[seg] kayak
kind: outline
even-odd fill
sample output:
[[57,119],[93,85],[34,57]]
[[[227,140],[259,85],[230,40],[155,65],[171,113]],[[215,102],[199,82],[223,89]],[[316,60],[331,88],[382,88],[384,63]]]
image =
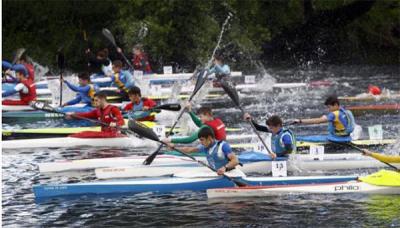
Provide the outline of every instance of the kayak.
[[234,188],[216,188],[207,190],[207,194],[208,198],[224,198],[247,197],[258,197],[279,195],[290,194],[336,194],[351,193],[374,194],[400,194],[400,187],[383,186],[379,186],[366,183],[355,180],[350,181],[330,183],[314,184],[297,184],[284,186],[280,185],[265,186]]
[[[131,137],[109,138],[105,139],[101,138],[86,138],[64,137],[51,137],[47,138],[27,139],[7,140],[3,140],[2,145],[2,149],[8,149],[31,148],[55,148],[75,147],[80,146],[103,147],[128,148],[130,148],[136,145],[144,145],[150,141],[148,140],[144,140],[140,143],[138,142],[142,139],[136,138],[133,142]],[[246,136],[236,135],[226,137],[229,140],[241,140]],[[88,127],[80,129],[94,129],[96,131],[100,131],[100,127]],[[232,147],[235,148],[241,148],[241,144],[233,144]],[[155,142],[149,144],[150,147],[154,147]],[[42,135],[46,136],[46,132]],[[103,143],[102,140],[106,140]],[[82,130],[79,130],[77,133]]]
[[[111,194],[130,194],[147,192],[162,193],[167,193],[179,191],[206,191],[207,189],[214,188],[232,187],[235,185],[226,178],[213,176],[211,177],[198,177],[194,178],[174,177],[144,178],[140,178],[123,180],[97,181],[85,183],[59,184],[55,184],[33,185],[33,191],[36,199],[51,198],[65,196]],[[250,185],[277,185],[321,183],[330,183],[334,182],[355,180],[356,176],[315,176],[313,177],[251,177],[238,177],[237,179]]]
[[139,138],[132,136],[128,137],[102,138],[84,138],[68,137],[56,138],[36,139],[14,140],[8,140],[2,142],[2,149],[7,149],[30,148],[50,148],[73,147],[81,147],[85,146],[100,147],[110,147],[123,148],[146,147],[155,147],[158,145],[153,141],[145,139]]
[[[101,172],[108,175],[137,177],[144,176],[157,176],[168,175],[192,168],[196,168],[199,166],[190,159],[171,151],[158,155],[150,166],[144,166],[142,165],[147,156],[136,156],[109,158],[83,159],[81,160],[61,160],[53,162],[40,163],[38,165],[40,173],[97,169],[96,174]],[[320,160],[308,154],[296,154],[292,155],[288,158],[279,158],[276,160],[288,160],[288,171],[293,171],[332,170],[347,169],[380,167],[384,164],[369,157],[363,156],[358,153],[338,153],[336,154],[324,154]],[[240,162],[244,167],[237,167],[245,173],[254,173],[269,174],[271,171],[271,159],[267,154],[251,151],[241,152],[238,156]],[[204,154],[193,154],[199,160],[206,161]],[[161,168],[157,167],[159,165],[169,165],[169,171],[165,166]],[[118,168],[115,170],[109,169],[101,170],[101,168]],[[394,164],[396,165],[400,167],[400,164]],[[142,173],[139,169],[143,169]]]
[[[341,154],[324,154],[323,160],[315,160],[313,156],[305,154],[300,154],[292,155],[289,159],[285,158],[277,158],[276,161],[287,161],[287,170],[290,172],[303,173],[307,173],[311,171],[325,171],[340,170],[355,169],[374,168],[387,167],[384,163],[380,162],[375,159],[361,155],[362,154],[349,154],[343,153]],[[183,159],[179,164],[175,161],[167,162],[165,158],[158,158],[154,161],[158,161],[165,160],[160,164],[142,165],[141,163],[133,165],[133,162],[127,165],[120,166],[114,165],[103,168],[95,168],[95,174],[98,179],[129,178],[144,177],[152,177],[169,175],[173,175],[184,172],[198,173],[204,171],[205,168],[190,160],[185,163]],[[239,161],[243,165],[236,167],[246,174],[254,173],[266,175],[270,174],[272,171],[272,160],[268,155],[257,152],[244,152],[238,155]],[[205,161],[205,157],[198,157],[196,158]],[[400,169],[400,163],[396,164]],[[143,161],[147,158],[143,157]]]
[[400,94],[383,94],[379,95],[365,94],[361,94],[363,95],[355,96],[349,96],[339,97],[338,99],[341,101],[349,102],[362,101],[372,101],[391,100],[396,100],[400,99]]
[[354,115],[373,114],[399,114],[400,112],[400,104],[375,104],[373,105],[366,105],[350,106],[346,106],[346,109],[351,110]]
[[[2,129],[2,140],[5,141],[13,140],[34,139],[53,138],[66,137],[72,134],[78,133],[84,131],[101,131],[101,126],[94,126],[92,127],[74,127],[68,128],[64,127],[60,128],[48,128],[26,129],[16,129],[10,130]],[[233,140],[240,140],[249,139],[253,138],[253,135],[242,134],[238,134],[233,136],[228,136],[228,139]],[[159,126],[157,122],[147,121],[139,121],[144,124],[148,127],[153,128]],[[227,128],[226,131],[229,132],[237,132],[243,130],[240,128]],[[174,132],[178,132],[181,130],[178,126],[174,130]],[[168,131],[171,129],[167,126],[164,130]],[[125,123],[128,123],[128,119],[125,119]],[[127,127],[127,125],[124,126]]]
[[210,189],[207,190],[207,196],[210,198],[223,198],[246,197],[256,197],[290,194],[338,194],[351,193],[374,194],[400,194],[400,173],[395,171],[382,170],[378,172],[367,176],[358,177],[357,180],[351,180],[327,183],[299,183],[282,186],[282,185],[255,186],[243,187],[234,187]]
[[[99,143],[100,139],[84,139],[69,137],[59,137],[53,138],[55,132],[49,133],[47,131],[42,131],[43,137],[48,136],[48,134],[53,137],[46,138],[28,139],[4,140],[1,147],[4,149],[32,148],[53,147],[73,147],[82,145],[88,146],[99,147],[103,147],[105,143]],[[391,144],[396,141],[393,139],[388,139],[386,140],[365,140],[359,141],[355,140],[353,144],[364,146],[373,146],[378,145]],[[131,140],[127,137],[122,138],[118,138],[115,143],[112,138],[108,139],[111,147],[123,148],[132,147]],[[241,140],[251,139],[254,135],[239,134],[237,135],[227,135],[227,141]],[[237,144],[232,144],[231,147],[234,148],[241,148],[252,149],[258,145],[254,143],[239,143]],[[68,128],[73,130],[68,134],[77,133],[84,130],[89,130],[100,131],[100,127],[88,127],[86,128]],[[313,145],[324,145],[324,143],[310,143],[298,141],[299,148],[304,148],[309,147]],[[3,131],[3,138],[11,137],[12,133],[8,131]],[[30,134],[28,130],[26,129],[19,130],[26,136]],[[57,128],[62,132],[59,132],[60,135],[65,135],[65,129]],[[37,130],[36,133],[32,134],[37,136]]]

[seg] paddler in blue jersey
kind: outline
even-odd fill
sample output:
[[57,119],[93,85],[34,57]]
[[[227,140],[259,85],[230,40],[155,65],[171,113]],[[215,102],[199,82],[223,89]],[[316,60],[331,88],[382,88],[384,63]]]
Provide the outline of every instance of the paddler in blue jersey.
[[9,62],[4,60],[2,62],[2,82],[7,83],[18,83],[18,80],[16,79],[15,72],[11,70],[13,65]]
[[[225,141],[220,141],[216,140],[213,131],[210,127],[206,127],[199,130],[198,136],[200,143],[200,145],[196,147],[187,147],[175,148],[184,152],[189,153],[200,152],[206,154],[208,163],[213,169],[217,170],[218,175],[222,175],[226,172],[231,170],[235,168],[239,163],[237,156],[233,153],[231,148],[229,144]],[[169,147],[174,148],[174,144],[168,143]]]
[[328,123],[328,130],[329,134],[327,138],[329,141],[338,142],[350,142],[351,138],[350,134],[354,131],[355,121],[352,112],[341,107],[338,98],[335,96],[330,96],[326,99],[325,104],[329,111],[329,113],[318,118],[304,119],[296,119],[293,123],[306,124],[313,124]]
[[64,82],[69,88],[75,92],[77,92],[77,96],[74,99],[67,102],[62,105],[62,110],[63,112],[67,112],[76,111],[74,110],[70,110],[69,107],[65,107],[65,106],[74,105],[79,103],[83,103],[87,105],[82,109],[83,112],[93,110],[92,105],[95,93],[99,90],[97,86],[90,83],[90,77],[88,73],[87,72],[83,72],[78,75],[79,81],[79,86],[74,85],[69,82],[65,80],[64,81]]
[[267,119],[266,124],[268,126],[263,126],[256,123],[248,113],[245,112],[244,119],[251,120],[257,130],[259,131],[272,133],[271,144],[271,148],[273,153],[275,153],[277,157],[287,157],[291,153],[296,153],[296,142],[294,134],[291,130],[283,127],[283,123],[282,119],[278,116],[274,115]]
[[133,77],[130,73],[129,71],[124,71],[122,70],[123,66],[123,64],[121,60],[115,60],[112,65],[113,73],[114,74],[110,75],[112,82],[112,86],[116,86],[119,90],[117,94],[121,96],[122,100],[128,100],[129,98],[128,93],[130,88],[134,87]]
[[208,74],[210,74],[215,73],[216,81],[213,82],[213,83],[215,87],[219,87],[220,86],[218,81],[225,80],[229,80],[230,78],[230,72],[231,74],[230,67],[226,64],[224,63],[224,59],[222,55],[218,54],[217,53],[214,57],[213,61],[214,65],[210,68]]

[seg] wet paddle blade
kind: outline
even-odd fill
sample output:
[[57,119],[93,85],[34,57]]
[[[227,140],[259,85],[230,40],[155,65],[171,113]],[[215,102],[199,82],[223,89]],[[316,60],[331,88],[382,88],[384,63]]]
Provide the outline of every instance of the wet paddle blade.
[[62,71],[64,68],[65,64],[65,60],[64,53],[63,54],[62,50],[59,50],[57,53],[57,60],[58,68]]
[[240,107],[240,103],[238,94],[235,88],[228,82],[224,80],[221,80],[221,86],[223,89],[228,95],[232,100],[237,107]]
[[147,157],[143,163],[143,165],[150,165],[153,161],[162,148],[163,146],[163,144],[161,144],[156,151],[151,154],[151,155]]
[[102,33],[115,47],[116,45],[115,39],[113,35],[107,28],[103,28]]
[[30,103],[30,106],[36,110],[46,111],[47,112],[60,113],[47,103],[38,101],[34,101]]
[[180,111],[181,109],[181,105],[177,103],[173,103],[169,104],[165,104],[155,107],[154,109],[164,110],[173,111]]
[[197,78],[194,89],[190,98],[189,99],[190,102],[193,98],[201,88],[205,82],[206,78],[206,76],[208,72],[206,69],[205,69],[201,70],[201,71],[197,73]]
[[128,124],[128,128],[135,133],[145,138],[155,141],[159,142],[160,141],[159,138],[151,128],[149,128],[141,123],[134,120],[129,120]]
[[24,48],[21,48],[17,49],[13,60],[12,63],[13,64],[15,64],[22,56],[25,52],[27,50]]

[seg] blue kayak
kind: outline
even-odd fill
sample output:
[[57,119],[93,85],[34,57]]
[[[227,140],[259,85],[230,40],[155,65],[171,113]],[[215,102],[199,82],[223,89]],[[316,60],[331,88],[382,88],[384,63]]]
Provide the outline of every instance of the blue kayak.
[[309,142],[322,143],[330,142],[331,141],[341,143],[346,143],[351,141],[353,139],[349,136],[346,136],[342,137],[330,135],[310,135],[306,136],[296,136],[296,140],[299,141]]
[[[86,195],[113,194],[130,194],[147,192],[164,193],[168,193],[178,191],[205,191],[208,189],[212,188],[235,187],[234,183],[226,178],[222,177],[199,177],[193,178],[171,177],[161,177],[157,178],[140,178],[121,180],[103,181],[99,181],[84,183],[62,184],[36,185],[33,186],[33,191],[36,199],[50,198],[63,196]],[[258,186],[299,184],[326,183],[343,182],[352,180],[356,180],[357,176],[316,176],[312,177],[254,177],[238,178],[236,179],[250,186]]]

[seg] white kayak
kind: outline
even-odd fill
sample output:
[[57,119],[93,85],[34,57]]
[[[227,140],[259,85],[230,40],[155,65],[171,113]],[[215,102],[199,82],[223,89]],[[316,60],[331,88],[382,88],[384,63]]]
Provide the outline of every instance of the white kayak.
[[330,183],[303,184],[281,185],[262,186],[246,187],[237,187],[208,189],[207,194],[208,198],[224,198],[247,197],[258,197],[279,195],[292,194],[338,194],[351,193],[374,194],[400,194],[400,187],[392,186],[380,186],[354,180],[355,181],[350,181]]
[[49,148],[72,147],[81,147],[85,146],[100,147],[114,147],[123,148],[146,147],[156,147],[157,143],[153,141],[145,139],[140,139],[131,135],[130,137],[104,138],[86,138],[64,137],[56,138],[34,139],[10,140],[2,141],[2,149],[7,149],[30,148]]
[[[322,171],[343,170],[352,169],[373,168],[386,167],[384,163],[380,162],[375,159],[358,154],[324,154],[324,160],[315,160],[311,155],[296,155],[287,160],[287,168],[289,172],[304,173],[315,171],[321,172]],[[105,168],[96,168],[95,171],[96,177],[100,179],[125,178],[148,177],[153,177],[170,175],[174,175],[178,173],[186,172],[190,171],[194,173],[199,172],[205,168],[190,160],[186,161],[178,164],[173,162],[169,163],[164,161],[161,165],[156,164],[148,166],[140,164],[136,165],[131,164],[127,166],[113,166]],[[243,162],[239,154],[239,161],[244,163],[236,168],[247,174],[254,173],[266,175],[270,174],[272,171],[272,161],[249,161]],[[196,158],[205,161],[205,156]],[[400,168],[400,164],[393,164],[396,165]],[[158,158],[154,161],[158,159],[162,160],[164,158]]]

